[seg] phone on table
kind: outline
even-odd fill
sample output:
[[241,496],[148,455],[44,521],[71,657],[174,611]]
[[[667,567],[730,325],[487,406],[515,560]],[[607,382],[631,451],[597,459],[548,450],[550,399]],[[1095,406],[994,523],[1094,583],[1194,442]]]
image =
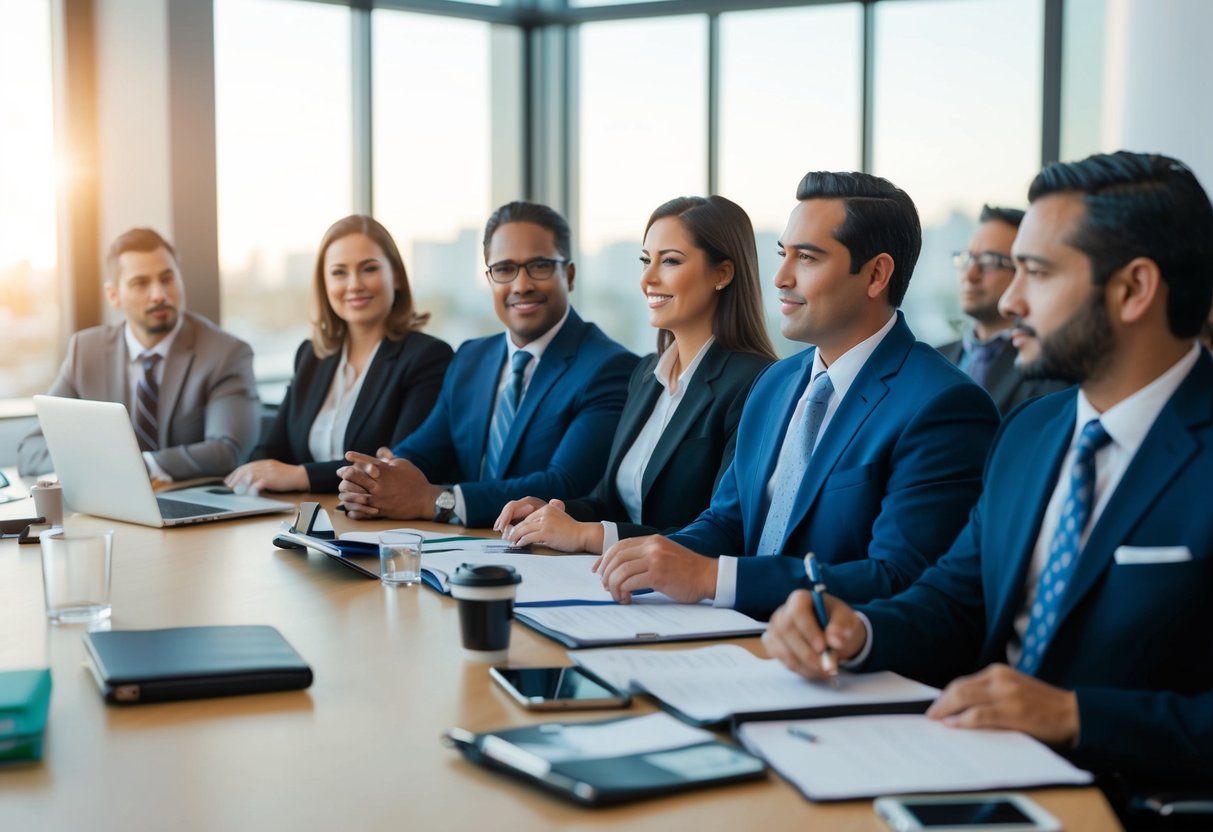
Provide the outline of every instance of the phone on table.
[[952,832],[1060,832],[1062,826],[1054,817],[1025,795],[1013,793],[940,795],[916,797],[881,797],[874,802],[875,812],[896,832],[910,832],[932,830]]
[[620,691],[577,666],[528,668],[490,667],[490,676],[523,707],[534,710],[624,708],[630,705],[630,694]]

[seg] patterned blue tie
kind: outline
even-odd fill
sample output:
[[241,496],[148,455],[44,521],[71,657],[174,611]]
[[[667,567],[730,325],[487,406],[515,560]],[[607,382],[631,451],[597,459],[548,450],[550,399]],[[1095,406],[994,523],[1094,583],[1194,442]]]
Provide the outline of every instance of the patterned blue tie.
[[1041,658],[1055,630],[1061,602],[1075,570],[1080,552],[1080,540],[1089,519],[1095,499],[1095,453],[1111,441],[1098,418],[1083,426],[1070,472],[1069,488],[1058,525],[1051,542],[1048,562],[1038,578],[1037,589],[1023,643],[1023,651],[1016,668],[1032,675],[1038,670]]
[[771,502],[757,549],[757,555],[780,555],[795,498],[808,465],[820,427],[824,418],[834,388],[827,371],[821,371],[811,382],[807,404],[796,430],[796,434],[786,450],[787,455],[780,466],[774,486]]
[[996,338],[984,343],[973,343],[968,351],[969,359],[964,371],[978,384],[984,386],[991,367],[1001,354],[1004,348],[1009,345],[1009,341],[1001,338]]
[[501,454],[518,408],[523,392],[524,371],[534,355],[524,350],[517,350],[512,357],[512,373],[510,381],[499,394],[491,426],[483,473],[484,478],[491,479],[499,478],[502,474],[498,469]]

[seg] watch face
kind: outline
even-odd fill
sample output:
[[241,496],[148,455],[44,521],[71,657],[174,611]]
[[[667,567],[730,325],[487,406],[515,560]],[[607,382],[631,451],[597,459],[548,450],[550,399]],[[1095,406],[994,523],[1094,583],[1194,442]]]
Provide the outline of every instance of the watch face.
[[439,509],[448,510],[455,508],[456,501],[453,492],[449,491],[443,491],[438,497],[436,501],[436,505]]

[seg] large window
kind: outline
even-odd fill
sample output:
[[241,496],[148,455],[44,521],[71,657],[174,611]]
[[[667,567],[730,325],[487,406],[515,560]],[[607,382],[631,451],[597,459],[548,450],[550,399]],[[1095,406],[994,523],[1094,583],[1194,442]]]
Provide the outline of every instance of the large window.
[[914,198],[923,227],[923,248],[903,307],[918,338],[935,344],[952,339],[960,322],[957,280],[950,266],[949,252],[966,246],[983,203],[1026,208],[1027,186],[1040,167],[1043,11],[1041,0],[909,0],[876,5],[873,173],[890,179]]
[[862,87],[862,9],[856,4],[732,13],[720,16],[719,192],[745,208],[754,224],[769,328],[777,349],[789,354],[802,346],[778,337],[779,316],[773,279],[780,262],[776,244],[795,201],[795,189],[803,174],[811,170],[857,170],[861,167]]
[[56,176],[51,63],[51,30],[48,0],[28,0],[18,3],[7,2],[0,6],[0,108],[4,125],[0,132],[0,332],[4,333],[4,350],[0,352],[0,400],[46,391],[55,374],[62,343],[56,225]]
[[[373,14],[374,212],[394,236],[404,258],[418,309],[433,314],[427,331],[456,345],[467,338],[485,334],[498,327],[484,271],[481,241],[484,225],[493,207],[493,148],[500,142],[517,149],[521,115],[518,107],[494,110],[494,86],[502,99],[517,99],[520,82],[517,61],[494,60],[519,48],[520,33],[480,22],[393,11],[378,11]],[[521,181],[516,177],[512,187],[502,187],[501,201],[522,197]]]
[[582,314],[599,322],[609,334],[633,350],[651,353],[656,340],[639,287],[639,256],[645,222],[655,207],[679,195],[703,195],[707,185],[707,18],[696,16],[588,24],[579,28],[578,155],[579,210],[578,223],[580,275],[573,298]]
[[350,10],[325,4],[284,0],[215,0],[215,35],[218,202],[223,326],[252,344],[258,378],[289,378],[296,347],[309,334],[308,307],[316,247],[328,225],[353,211]]

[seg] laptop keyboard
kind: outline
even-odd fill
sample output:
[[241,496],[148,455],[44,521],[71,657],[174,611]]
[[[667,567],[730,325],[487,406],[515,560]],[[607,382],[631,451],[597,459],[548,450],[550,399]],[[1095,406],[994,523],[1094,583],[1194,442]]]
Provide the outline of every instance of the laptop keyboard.
[[215,507],[166,498],[156,498],[163,518],[169,520],[221,513],[227,510]]

